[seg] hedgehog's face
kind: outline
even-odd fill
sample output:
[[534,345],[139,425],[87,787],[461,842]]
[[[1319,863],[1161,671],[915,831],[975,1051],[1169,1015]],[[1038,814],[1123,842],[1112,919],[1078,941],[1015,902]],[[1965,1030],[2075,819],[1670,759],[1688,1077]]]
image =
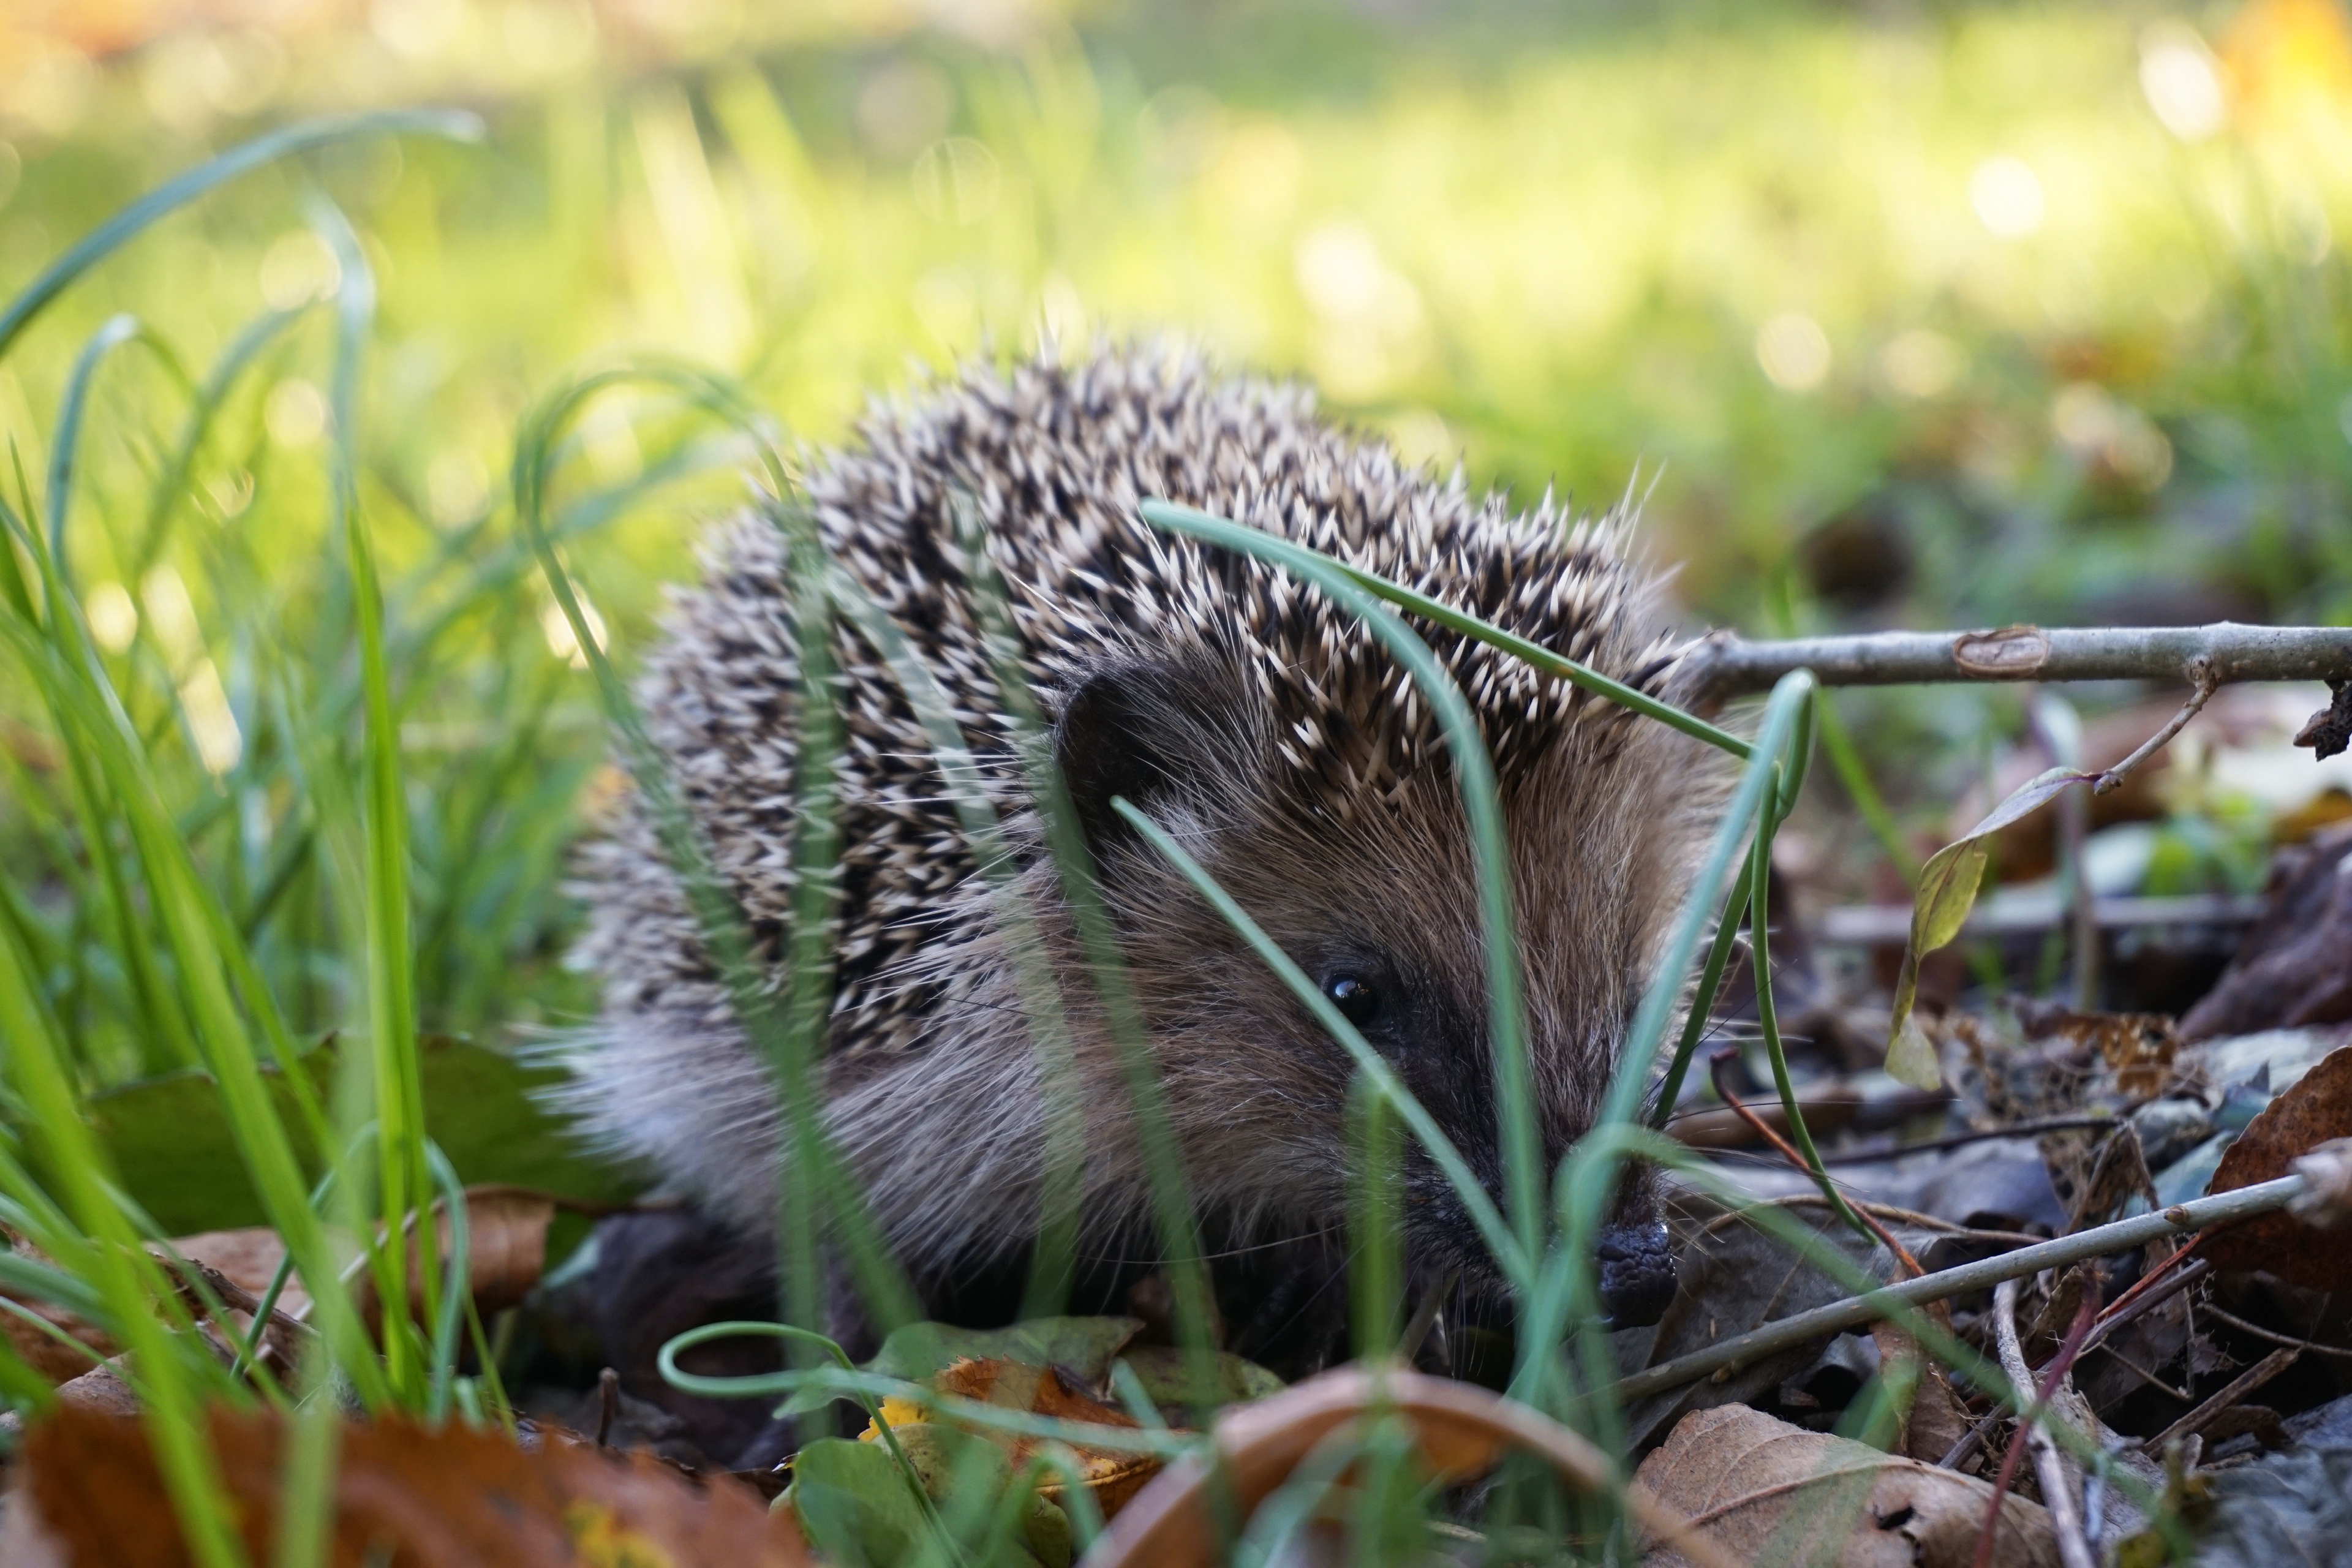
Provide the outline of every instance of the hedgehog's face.
[[[1113,795],[1128,796],[1177,837],[1350,1021],[1429,1112],[1499,1206],[1503,1186],[1478,882],[1451,769],[1429,769],[1339,823],[1286,792],[1272,751],[1196,677],[1166,681],[1129,669],[1080,689],[1062,725],[1060,752],[1121,924],[1197,1193],[1238,1219],[1291,1232],[1343,1226],[1359,1163],[1348,1119],[1355,1061],[1247,944],[1107,807]],[[1547,1172],[1592,1123],[1662,929],[1678,900],[1689,828],[1675,798],[1670,731],[1645,726],[1613,730],[1601,752],[1572,734],[1504,784],[1535,1101]],[[1500,1286],[1496,1268],[1451,1181],[1407,1133],[1399,1186],[1414,1274],[1428,1281],[1455,1271],[1477,1293]],[[1652,1322],[1672,1296],[1673,1272],[1649,1180],[1636,1175],[1621,1192],[1602,1250],[1604,1300],[1621,1322]]]

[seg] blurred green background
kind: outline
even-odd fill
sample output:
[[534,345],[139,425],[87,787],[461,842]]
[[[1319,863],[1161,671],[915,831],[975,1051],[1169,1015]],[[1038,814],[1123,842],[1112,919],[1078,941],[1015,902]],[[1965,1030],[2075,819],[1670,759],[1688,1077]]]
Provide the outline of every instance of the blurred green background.
[[[299,114],[399,104],[457,104],[487,120],[480,145],[379,138],[266,169],[172,219],[77,288],[0,365],[10,503],[40,516],[69,370],[101,321],[130,310],[150,330],[100,370],[72,474],[68,557],[96,634],[173,783],[184,823],[299,1026],[320,1031],[348,1016],[341,916],[304,787],[357,747],[352,639],[325,496],[333,254],[312,226],[322,198],[350,216],[381,294],[363,378],[361,501],[387,566],[412,802],[423,1022],[489,1032],[581,1016],[593,991],[565,968],[564,847],[615,780],[576,650],[519,549],[504,481],[518,419],[578,368],[650,350],[739,374],[796,440],[840,439],[865,402],[965,357],[1130,332],[1195,335],[1234,363],[1312,377],[1339,416],[1531,500],[1552,483],[1599,507],[1633,493],[1692,618],[1766,634],[1839,626],[2345,619],[2352,610],[2352,345],[2338,228],[2352,222],[2352,29],[2336,0],[2219,5],[1622,4],[754,4],[709,0],[13,0],[0,17],[0,290],[12,291],[108,213],[209,153]],[[625,662],[651,632],[662,583],[690,574],[696,523],[731,503],[740,453],[653,399],[601,401],[567,467],[567,553]],[[52,997],[101,1080],[169,1065],[139,1033],[108,948],[60,752],[14,671],[0,670],[0,837],[10,909],[51,963]],[[2022,726],[2014,692],[1847,694],[1864,754],[1922,844]],[[2168,805],[2164,839],[2121,890],[2249,885],[2286,799],[2222,783]],[[1825,885],[1887,896],[1871,838],[1813,826]],[[191,399],[250,323],[288,315],[235,376]],[[192,405],[208,415],[182,485]]]

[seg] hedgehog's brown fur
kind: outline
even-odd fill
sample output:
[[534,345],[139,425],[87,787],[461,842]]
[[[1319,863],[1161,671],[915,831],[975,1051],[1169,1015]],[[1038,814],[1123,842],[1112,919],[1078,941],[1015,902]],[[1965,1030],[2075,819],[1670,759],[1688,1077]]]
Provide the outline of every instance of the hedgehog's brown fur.
[[[1391,1043],[1400,1070],[1491,1183],[1496,1176],[1475,882],[1454,781],[1431,712],[1395,662],[1350,618],[1280,573],[1152,530],[1137,504],[1163,496],[1314,545],[1653,690],[1672,690],[1679,647],[1661,626],[1654,579],[1624,558],[1622,519],[1571,522],[1549,503],[1519,516],[1319,423],[1303,389],[1216,375],[1185,354],[1137,349],[982,371],[866,419],[859,446],[814,465],[806,489],[830,553],[879,601],[941,682],[1027,865],[1023,884],[1054,937],[1088,1091],[1086,1218],[1100,1237],[1145,1212],[1138,1139],[1071,946],[959,563],[957,510],[978,521],[1012,603],[1026,666],[1086,814],[1199,1203],[1233,1228],[1298,1235],[1335,1227],[1345,1209],[1347,1058],[1222,921],[1089,798],[1118,787],[1169,826],[1306,968],[1382,965],[1400,999]],[[1007,941],[914,714],[874,651],[846,628],[836,635],[845,721],[842,921],[829,1065],[832,1122],[917,1280],[1025,1242],[1038,1210],[1043,1110]],[[1417,624],[1470,700],[1495,757],[1510,830],[1534,1064],[1547,1149],[1555,1155],[1588,1125],[1720,784],[1705,748],[1470,640]],[[579,956],[604,977],[604,1016],[580,1060],[592,1129],[749,1234],[765,1231],[776,1203],[773,1092],[740,1037],[648,824],[633,805],[587,858],[593,920]],[[640,700],[719,866],[771,947],[790,914],[796,667],[781,535],[750,520],[719,537],[703,585],[679,597]],[[1425,1263],[1475,1265],[1477,1242],[1435,1172],[1417,1161],[1407,1172],[1410,1232]]]

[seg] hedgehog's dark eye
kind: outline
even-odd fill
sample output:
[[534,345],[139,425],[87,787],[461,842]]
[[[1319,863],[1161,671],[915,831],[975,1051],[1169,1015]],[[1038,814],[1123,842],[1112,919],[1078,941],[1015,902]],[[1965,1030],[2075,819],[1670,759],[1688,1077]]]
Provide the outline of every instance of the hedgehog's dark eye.
[[1328,976],[1323,983],[1323,991],[1348,1020],[1360,1030],[1370,1026],[1383,1013],[1383,998],[1372,984],[1356,974],[1342,973]]

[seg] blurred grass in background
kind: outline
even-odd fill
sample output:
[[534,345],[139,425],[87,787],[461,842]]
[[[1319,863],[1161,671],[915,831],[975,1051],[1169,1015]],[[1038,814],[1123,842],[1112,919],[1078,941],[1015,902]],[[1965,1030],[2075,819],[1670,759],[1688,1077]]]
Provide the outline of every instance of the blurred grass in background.
[[[163,225],[51,310],[0,372],[9,501],[37,518],[60,399],[81,345],[112,312],[135,311],[152,335],[116,349],[97,374],[68,521],[69,566],[195,843],[299,1032],[351,1022],[355,991],[305,778],[358,763],[357,672],[327,489],[331,253],[308,216],[318,192],[350,214],[383,298],[364,381],[360,496],[384,571],[411,807],[420,1023],[455,1032],[562,1020],[592,1008],[591,986],[565,970],[564,847],[614,777],[579,654],[517,540],[503,482],[518,417],[570,368],[626,348],[687,355],[740,374],[798,437],[840,437],[865,398],[964,355],[1133,331],[1194,333],[1232,362],[1313,376],[1332,406],[1423,458],[1533,497],[1552,481],[1601,506],[1632,489],[1695,616],[1767,633],[1836,626],[2346,618],[2352,610],[2352,355],[2337,231],[2352,221],[2352,30],[2336,0],[2254,0],[2242,5],[728,5],[717,0],[16,0],[0,25],[0,293],[142,189],[289,114],[408,102],[462,103],[491,123],[484,147],[381,140],[264,171]],[[109,947],[56,745],[14,672],[0,672],[0,839],[20,923],[97,1081],[169,1066]],[[670,410],[600,401],[574,456],[567,557],[625,660],[691,560],[692,520],[731,503],[737,452],[689,442]],[[2009,693],[1850,695],[1869,758],[1932,823],[2018,710]],[[189,389],[240,363],[192,435]]]

